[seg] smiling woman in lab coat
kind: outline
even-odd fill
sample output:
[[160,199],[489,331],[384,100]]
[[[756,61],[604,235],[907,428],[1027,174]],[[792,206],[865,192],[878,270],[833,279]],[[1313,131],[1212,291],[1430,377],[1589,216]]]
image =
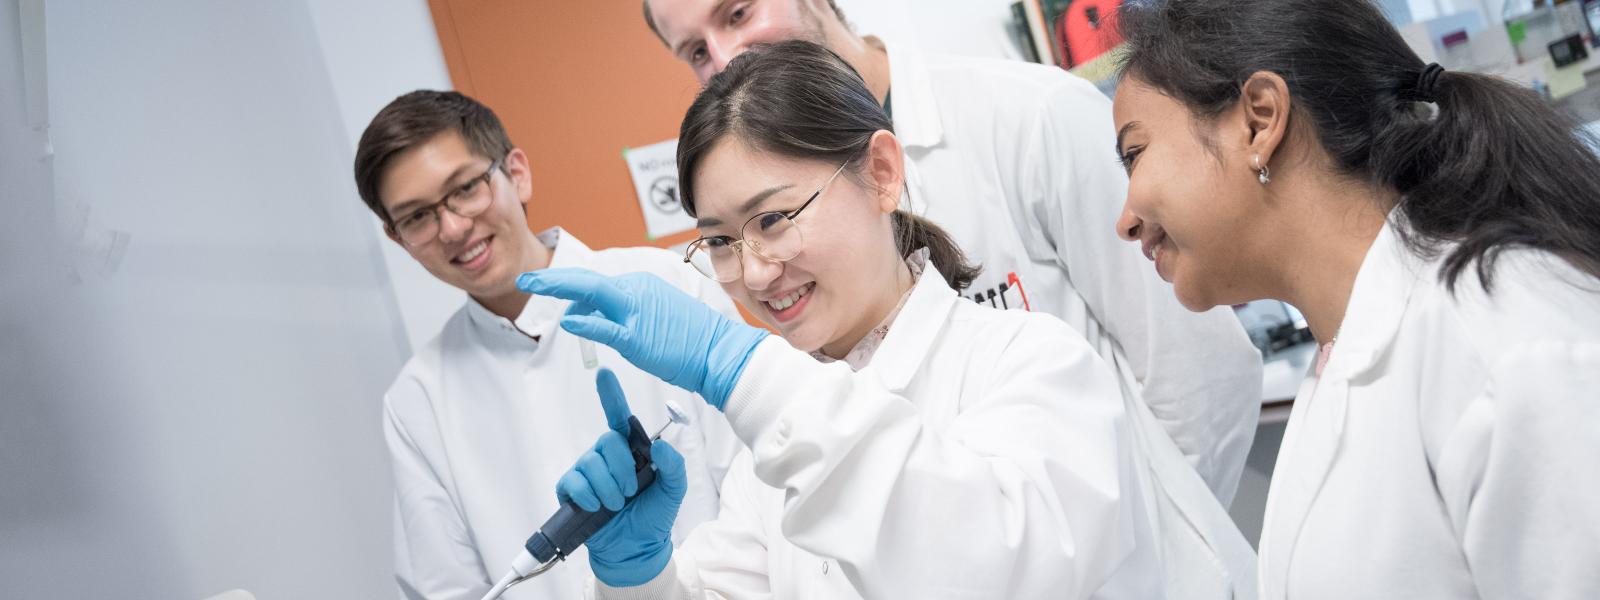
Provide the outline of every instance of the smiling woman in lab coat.
[[[1163,595],[1117,377],[1080,335],[1051,315],[984,308],[957,295],[976,272],[940,229],[897,208],[904,188],[903,154],[884,112],[849,65],[818,45],[790,42],[750,50],[709,83],[685,119],[678,152],[684,204],[698,218],[701,235],[686,257],[784,338],[727,319],[648,276],[609,278],[581,271],[546,270],[523,277],[523,290],[575,300],[563,327],[607,344],[647,371],[698,392],[720,409],[751,450],[735,460],[724,482],[722,511],[674,552],[664,536],[673,517],[670,449],[654,448],[660,477],[588,543],[601,597],[834,598],[1145,598]],[[562,481],[561,495],[587,508],[618,508],[633,492],[633,461],[606,437]]]
[[1272,480],[1260,548],[1262,598],[1600,598],[1600,256],[1600,163],[1563,119],[1531,92],[1499,79],[1425,65],[1372,3],[1364,0],[1156,0],[1124,3],[1119,18],[1129,50],[1113,113],[1131,185],[1119,232],[1142,247],[1191,310],[1270,297],[1300,307],[1324,351],[1297,398]]

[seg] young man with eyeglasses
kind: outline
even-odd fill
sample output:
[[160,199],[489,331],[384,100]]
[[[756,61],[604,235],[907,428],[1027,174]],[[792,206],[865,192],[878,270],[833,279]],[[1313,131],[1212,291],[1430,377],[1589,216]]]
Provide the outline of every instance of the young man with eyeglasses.
[[[384,223],[386,234],[436,277],[470,296],[437,336],[412,356],[385,396],[385,429],[395,477],[396,577],[404,596],[412,599],[479,598],[509,566],[527,538],[558,506],[552,490],[573,456],[588,448],[604,422],[592,368],[578,339],[557,327],[567,303],[518,291],[517,275],[550,267],[582,267],[610,275],[641,271],[653,273],[732,317],[739,315],[723,292],[671,252],[653,248],[591,249],[559,227],[535,235],[527,225],[525,211],[533,195],[527,155],[514,146],[492,110],[461,93],[423,90],[401,96],[378,113],[359,140],[354,171],[360,197]],[[719,484],[739,445],[722,416],[704,402],[631,366],[601,345],[591,352],[618,376],[634,414],[652,431],[666,422],[665,401],[672,400],[692,414],[689,427],[670,427],[664,436],[685,458],[689,487],[673,537],[676,542],[695,525],[716,515]],[[582,549],[555,569],[516,588],[508,598],[569,598],[581,596],[590,565]]]

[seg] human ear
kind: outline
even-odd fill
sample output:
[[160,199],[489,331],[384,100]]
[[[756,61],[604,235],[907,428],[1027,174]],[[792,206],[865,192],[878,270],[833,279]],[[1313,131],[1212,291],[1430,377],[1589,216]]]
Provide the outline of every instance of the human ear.
[[514,148],[505,158],[503,164],[508,177],[514,185],[520,204],[526,206],[531,199],[531,168],[526,154],[519,148]]
[[872,135],[867,152],[867,173],[876,190],[880,210],[885,213],[891,213],[898,208],[901,193],[905,185],[904,155],[902,147],[895,136],[887,130],[879,130]]
[[1269,164],[1274,154],[1280,147],[1288,130],[1291,110],[1291,99],[1287,84],[1279,74],[1267,71],[1258,71],[1250,76],[1242,86],[1239,101],[1239,107],[1248,135],[1245,147],[1250,156],[1245,160],[1258,169]]

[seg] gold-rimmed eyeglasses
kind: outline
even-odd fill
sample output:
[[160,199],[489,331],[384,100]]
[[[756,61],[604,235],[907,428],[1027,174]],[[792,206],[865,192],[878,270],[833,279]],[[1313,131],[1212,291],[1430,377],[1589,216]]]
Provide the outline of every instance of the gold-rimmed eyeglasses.
[[742,225],[737,239],[726,236],[701,237],[688,245],[684,261],[691,264],[703,275],[722,283],[732,282],[742,277],[743,265],[742,253],[746,248],[763,259],[775,262],[788,261],[798,255],[804,247],[804,235],[793,220],[815,201],[842,172],[849,161],[845,161],[800,207],[790,211],[773,211],[756,214]]

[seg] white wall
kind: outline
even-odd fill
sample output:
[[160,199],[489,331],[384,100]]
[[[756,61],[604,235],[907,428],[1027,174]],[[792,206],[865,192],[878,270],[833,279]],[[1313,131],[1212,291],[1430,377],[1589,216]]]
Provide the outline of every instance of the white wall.
[[[43,158],[44,134],[21,126],[18,96],[0,92],[5,164],[4,247],[0,251],[0,561],[0,598],[199,598],[242,587],[264,598],[392,598],[389,476],[379,424],[381,395],[404,359],[407,344],[371,218],[353,194],[350,171],[353,146],[343,109],[363,101],[336,92],[329,73],[354,63],[327,60],[318,39],[359,31],[340,7],[319,6],[315,17],[307,2],[177,1],[50,3],[44,17],[53,164]],[[18,1],[0,1],[0,90],[18,90]]]
[[1380,3],[1391,9],[1402,7],[1408,12],[1408,19],[1401,24],[1424,21],[1465,11],[1476,11],[1490,23],[1499,24],[1502,10],[1505,4],[1504,0],[1380,0]]
[[[399,95],[417,89],[453,89],[426,0],[313,0],[309,3],[320,49],[328,70],[352,161],[361,134],[376,112]],[[394,293],[409,349],[420,347],[440,330],[446,320],[465,300],[465,294],[434,278],[400,247],[384,238],[380,246],[383,264]],[[346,192],[351,201],[359,203],[352,177],[345,177]],[[365,212],[370,229],[381,232],[381,223],[376,216]]]

